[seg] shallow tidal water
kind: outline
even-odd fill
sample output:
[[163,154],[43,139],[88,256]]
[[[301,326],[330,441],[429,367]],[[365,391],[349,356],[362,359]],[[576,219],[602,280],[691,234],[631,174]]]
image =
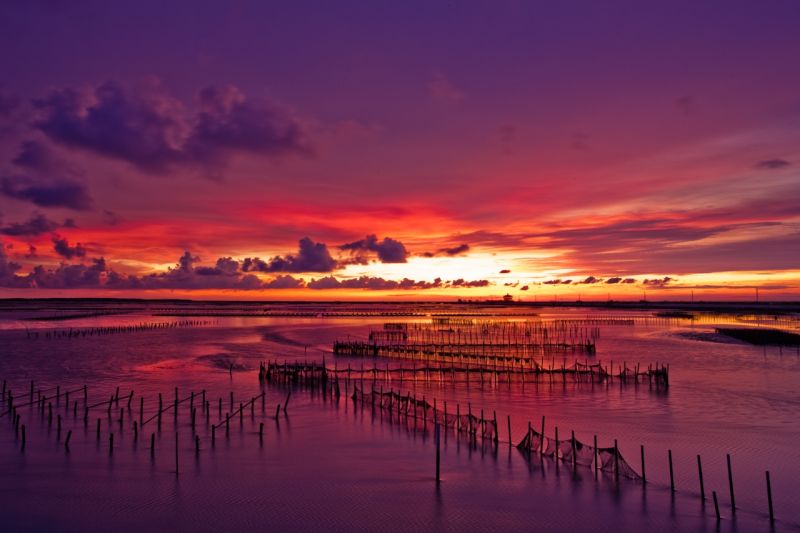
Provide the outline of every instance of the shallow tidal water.
[[[153,309],[133,307],[123,314],[57,320],[26,320],[52,316],[53,309],[0,314],[0,377],[13,392],[26,432],[25,449],[7,414],[0,419],[0,530],[180,530],[502,531],[544,528],[569,531],[670,530],[769,530],[765,471],[770,470],[777,530],[800,530],[800,356],[795,349],[754,347],[716,335],[713,327],[729,319],[655,320],[642,313],[579,309],[541,309],[533,320],[598,317],[637,317],[635,326],[602,325],[593,361],[670,364],[670,386],[666,390],[644,383],[578,383],[557,379],[532,383],[395,381],[376,385],[498,416],[500,441],[471,443],[461,434],[442,432],[442,484],[434,481],[435,447],[432,424],[403,420],[348,399],[358,381],[346,382],[339,400],[300,386],[258,383],[259,361],[325,360],[328,367],[412,366],[395,359],[334,358],[330,349],[335,339],[362,338],[387,321],[424,321],[430,318],[295,316],[190,318],[206,322],[200,326],[64,338],[47,338],[47,331],[190,319],[155,315]],[[645,449],[647,484],[519,452],[508,443],[506,423],[510,416],[513,445],[524,437],[529,420],[537,430],[543,415],[548,437],[557,425],[563,441],[574,430],[577,439],[590,444],[596,434],[600,446],[612,446],[615,438],[625,459],[641,473],[640,445]],[[139,420],[141,396],[145,421],[157,411],[159,392],[167,406],[174,400],[176,386],[180,399],[204,390],[211,407],[209,414],[198,412],[193,431],[189,403],[145,423],[135,441],[132,423]],[[55,386],[71,391],[69,402],[53,400],[53,419],[30,403],[30,380],[52,400]],[[265,398],[232,419],[228,433],[220,426],[212,447],[210,426],[263,391]],[[82,386],[87,385],[89,405],[105,402],[120,388],[120,405],[93,407],[85,424]],[[731,454],[737,511],[731,511],[725,454]],[[701,455],[707,501],[700,500],[696,455]],[[672,451],[676,493],[669,491],[668,450]],[[716,490],[723,520],[717,524],[710,492]],[[287,413],[273,416],[291,390]],[[585,354],[556,356],[568,364]],[[178,475],[175,463],[175,432],[178,436]],[[436,312],[459,311],[456,307],[439,307]],[[503,316],[503,308],[482,310]],[[68,452],[63,442],[72,430]]]

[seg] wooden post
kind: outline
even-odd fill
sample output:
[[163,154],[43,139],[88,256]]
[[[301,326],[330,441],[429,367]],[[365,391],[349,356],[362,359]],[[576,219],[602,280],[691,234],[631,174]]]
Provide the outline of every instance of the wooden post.
[[133,425],[134,433],[134,441],[135,443],[138,439],[138,426],[137,421],[134,421]]
[[150,446],[150,452],[151,458],[154,458],[155,452],[155,433],[151,433]]
[[178,475],[179,471],[179,466],[178,455],[179,447],[178,449],[179,443],[179,435],[177,431],[175,434],[175,459],[176,475]]
[[[770,472],[766,470],[766,479],[767,491],[769,514],[771,523],[774,523],[774,517],[771,486],[770,476]],[[24,445],[24,425],[23,427],[23,447]]]
[[112,431],[109,436],[109,450],[110,454],[113,453],[113,447],[114,435]]
[[265,423],[261,422],[259,428],[259,437],[263,439],[264,428],[264,424]]
[[67,436],[65,440],[65,448],[68,452],[69,450],[69,443],[71,438],[72,432],[72,430],[69,430]]
[[142,425],[143,419],[143,408],[144,400],[143,396],[141,397],[140,398],[140,414],[139,425]]
[[669,469],[670,477],[670,487],[672,492],[675,492],[674,476],[673,467],[672,455],[671,448],[668,452]]
[[200,439],[199,435],[196,435],[195,438],[195,448],[196,454],[199,454],[200,450]]
[[614,441],[614,445],[615,467],[615,477],[618,478],[619,476],[619,458],[618,443],[616,438]]
[[512,447],[512,443],[511,424],[510,415],[507,415],[507,419],[508,437],[509,447]]
[[576,451],[576,441],[574,431],[573,429],[571,432],[571,442],[572,456],[573,468],[576,468],[577,464]]
[[285,416],[287,413],[287,408],[291,395],[291,391],[289,391],[289,392],[283,406],[284,414]]
[[643,483],[646,483],[646,479],[645,460],[645,452],[643,444],[641,446],[640,444],[641,450],[641,461],[642,475],[642,479]]
[[600,465],[598,463],[598,456],[597,437],[595,434],[593,438],[594,448],[594,465],[595,471],[599,470],[600,469]]
[[278,403],[276,408],[275,419],[278,420],[280,412],[281,405]]
[[730,454],[726,454],[729,485],[731,502],[732,512],[734,514],[736,513],[736,509],[734,491],[734,486],[733,481],[731,459]]
[[554,459],[557,464],[559,456],[558,452],[560,448],[560,444],[558,426],[554,426],[555,446],[556,452],[554,456]]
[[213,425],[211,427],[212,448],[215,444],[215,439],[216,427],[217,426]]
[[698,453],[697,458],[697,462],[699,479],[701,499],[704,503],[705,499],[705,494],[704,487],[703,474],[701,461],[701,457]]
[[718,502],[716,491],[712,491],[712,494],[715,510],[717,522],[721,520]]
[[437,486],[440,482],[440,427],[437,422],[435,429],[436,451],[436,480]]
[[545,416],[543,415],[542,417],[541,426],[540,443],[541,441],[540,450],[540,455],[543,456],[545,450],[544,449],[544,443],[545,421]]
[[97,431],[96,429],[97,440],[99,443],[100,439],[101,420],[101,419],[98,418],[97,421]]
[[[24,451],[26,444],[26,428],[24,424],[22,424],[21,429],[22,439],[21,446],[21,450]],[[768,489],[769,487],[769,473],[767,473],[768,485]],[[771,507],[771,491],[769,492],[770,496],[770,509]]]

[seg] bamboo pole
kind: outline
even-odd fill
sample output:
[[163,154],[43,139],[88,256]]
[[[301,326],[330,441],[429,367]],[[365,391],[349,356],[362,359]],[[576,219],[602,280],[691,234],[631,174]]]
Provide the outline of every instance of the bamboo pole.
[[698,471],[700,490],[701,500],[705,503],[705,495],[703,475],[701,457],[698,453],[697,457],[697,461]]
[[735,516],[736,508],[734,490],[733,476],[732,471],[731,458],[730,454],[726,454],[729,485],[732,512]]
[[671,492],[675,493],[674,475],[673,466],[672,453],[671,448],[668,452],[669,471],[670,477],[670,486]]
[[[775,521],[774,516],[773,504],[772,497],[772,493],[770,477],[770,472],[766,470],[766,483],[767,489],[768,505],[770,521],[772,524]],[[23,427],[23,437],[24,435],[24,425]]]

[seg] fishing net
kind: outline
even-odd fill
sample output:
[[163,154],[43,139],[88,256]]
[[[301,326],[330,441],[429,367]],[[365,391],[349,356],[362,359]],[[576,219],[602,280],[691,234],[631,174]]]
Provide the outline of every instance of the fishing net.
[[600,469],[604,471],[609,472],[635,480],[641,480],[641,476],[625,461],[618,449],[614,447],[608,448],[598,448],[598,460]]
[[[525,453],[542,453],[546,456],[561,459],[565,462],[591,467],[594,463],[595,457],[595,448],[576,439],[569,439],[557,442],[543,435],[530,427],[525,436],[516,447]],[[603,471],[635,480],[641,480],[641,476],[629,465],[615,447],[608,448],[597,448],[597,463],[596,467]]]
[[429,420],[433,423],[439,423],[445,428],[451,428],[460,433],[468,435],[475,439],[479,437],[497,442],[499,438],[498,425],[496,419],[488,419],[472,414],[454,414],[434,407],[424,399],[420,400],[407,394],[403,395],[393,391],[376,391],[366,392],[356,386],[351,397],[354,402],[370,405],[392,413],[405,415],[407,418]]

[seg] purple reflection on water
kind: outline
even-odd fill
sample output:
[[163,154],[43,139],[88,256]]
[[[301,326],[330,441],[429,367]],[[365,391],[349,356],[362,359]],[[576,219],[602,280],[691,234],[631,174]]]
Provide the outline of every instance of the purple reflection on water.
[[[15,326],[65,329],[176,320],[137,310],[129,314],[82,318],[56,323],[19,322],[7,315],[1,337],[0,374],[12,388],[27,435],[24,453],[8,416],[0,420],[0,467],[4,529],[132,530],[149,529],[404,530],[515,530],[545,527],[560,530],[716,529],[713,504],[700,502],[695,455],[702,455],[706,494],[719,493],[724,528],[768,528],[764,470],[771,470],[778,527],[797,527],[800,517],[793,497],[800,490],[798,438],[800,358],[794,349],[758,348],[714,336],[713,322],[653,321],[647,325],[602,327],[595,360],[670,364],[671,387],[665,391],[643,384],[597,384],[555,380],[532,383],[454,383],[396,381],[383,386],[422,397],[497,413],[502,440],[506,440],[505,420],[510,415],[514,442],[523,438],[529,420],[537,427],[544,415],[549,436],[557,425],[564,439],[574,430],[578,440],[610,447],[617,438],[623,456],[640,471],[640,444],[646,446],[647,486],[521,453],[506,443],[473,445],[452,431],[442,433],[442,485],[435,486],[433,426],[415,427],[348,400],[349,382],[339,401],[302,387],[293,387],[287,415],[274,416],[276,405],[286,401],[287,385],[258,385],[257,372],[261,360],[322,360],[339,367],[361,367],[361,359],[333,358],[329,346],[348,335],[365,337],[371,327],[381,327],[382,318],[247,317],[215,318],[201,326],[63,339],[31,338]],[[176,385],[181,399],[205,390],[211,412],[198,411],[193,434],[189,401],[179,404],[177,420],[171,411],[144,424],[135,441],[132,422],[139,421],[139,397],[144,397],[144,421],[156,412],[160,392],[165,406],[173,403]],[[31,379],[37,389],[71,390],[70,405],[53,401],[53,419],[29,403]],[[231,419],[229,433],[220,425],[212,448],[210,426],[264,391],[267,398]],[[107,401],[120,386],[120,406],[93,408],[84,424],[83,393],[77,391],[87,383],[89,404]],[[738,513],[731,521],[725,454],[732,454]],[[547,311],[542,318],[610,313],[583,309]],[[678,493],[670,495],[667,453],[672,449]],[[179,433],[179,475],[175,475],[175,431]],[[379,366],[412,363],[379,359]],[[69,453],[64,448],[66,433],[72,430]],[[114,433],[114,453],[108,453],[110,432]],[[150,452],[150,435],[155,434],[154,459]],[[101,420],[101,439],[97,442],[96,420]],[[200,453],[195,451],[194,435],[200,437]],[[125,395],[135,393],[129,410]],[[59,440],[57,415],[63,419]]]

